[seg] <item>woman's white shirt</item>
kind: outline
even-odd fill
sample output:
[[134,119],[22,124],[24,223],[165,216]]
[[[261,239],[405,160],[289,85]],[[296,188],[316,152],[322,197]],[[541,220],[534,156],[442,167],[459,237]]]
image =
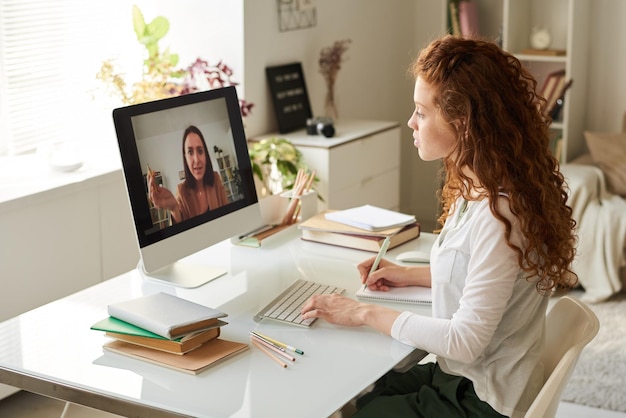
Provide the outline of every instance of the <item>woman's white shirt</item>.
[[[528,281],[518,262],[518,255],[505,242],[505,227],[490,211],[488,199],[466,202],[460,198],[434,244],[431,254],[431,266],[433,301],[431,318],[404,311],[394,322],[391,333],[393,338],[437,355],[437,360],[444,372],[465,377],[471,380],[480,399],[487,402],[498,412],[507,416],[522,416],[540,389],[543,379],[543,368],[538,359],[543,349],[545,316],[548,298],[537,293],[534,281]],[[511,241],[519,245],[523,242],[514,215],[509,211],[507,196],[500,196],[497,203],[500,211],[513,225]]]

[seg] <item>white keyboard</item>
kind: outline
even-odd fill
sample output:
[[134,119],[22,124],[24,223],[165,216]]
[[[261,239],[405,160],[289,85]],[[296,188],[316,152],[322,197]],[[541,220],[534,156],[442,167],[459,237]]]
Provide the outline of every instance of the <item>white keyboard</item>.
[[314,322],[316,318],[303,319],[300,313],[302,307],[309,298],[315,294],[323,294],[342,293],[346,290],[330,285],[325,285],[310,281],[299,279],[291,285],[282,293],[268,304],[265,308],[255,315],[255,321],[259,321],[262,319],[268,319],[301,326],[308,327]]

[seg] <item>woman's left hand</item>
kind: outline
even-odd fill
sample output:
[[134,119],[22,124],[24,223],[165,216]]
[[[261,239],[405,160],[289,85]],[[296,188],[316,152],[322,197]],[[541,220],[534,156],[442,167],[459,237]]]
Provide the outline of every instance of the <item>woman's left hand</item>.
[[365,305],[359,302],[344,296],[337,294],[329,295],[316,295],[310,298],[303,307],[301,311],[304,318],[321,318],[333,324],[349,326],[360,326],[365,324],[363,317],[361,313],[362,309]]

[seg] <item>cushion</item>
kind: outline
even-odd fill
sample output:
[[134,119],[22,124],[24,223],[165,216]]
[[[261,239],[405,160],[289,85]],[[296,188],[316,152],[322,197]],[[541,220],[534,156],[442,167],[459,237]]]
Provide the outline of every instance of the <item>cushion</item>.
[[587,146],[593,160],[603,172],[606,178],[608,188],[611,192],[622,196],[626,196],[626,133],[604,133],[584,131]]

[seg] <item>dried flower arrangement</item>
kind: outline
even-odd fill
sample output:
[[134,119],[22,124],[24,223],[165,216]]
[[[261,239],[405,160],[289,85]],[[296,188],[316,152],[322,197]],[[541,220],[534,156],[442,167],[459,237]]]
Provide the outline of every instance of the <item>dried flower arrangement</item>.
[[[148,53],[148,57],[144,60],[142,79],[129,87],[123,77],[116,69],[112,59],[104,61],[96,77],[110,87],[112,94],[118,96],[124,105],[129,105],[216,88],[228,86],[235,86],[239,83],[232,79],[233,70],[221,61],[214,65],[205,60],[198,58],[190,65],[184,69],[177,68],[179,56],[170,52],[168,48],[161,52],[158,43],[169,31],[169,20],[162,16],[157,16],[151,22],[146,23],[143,14],[135,4],[133,10],[133,27],[139,42],[144,45]],[[240,98],[240,104],[242,116],[247,116],[254,105]]]
[[322,49],[320,55],[319,62],[320,72],[323,76],[326,83],[327,89],[325,104],[325,108],[326,116],[336,120],[338,116],[334,94],[334,88],[338,73],[341,68],[341,64],[344,60],[344,54],[348,49],[349,44],[351,43],[351,39],[344,39],[346,40],[335,41],[333,45]]

